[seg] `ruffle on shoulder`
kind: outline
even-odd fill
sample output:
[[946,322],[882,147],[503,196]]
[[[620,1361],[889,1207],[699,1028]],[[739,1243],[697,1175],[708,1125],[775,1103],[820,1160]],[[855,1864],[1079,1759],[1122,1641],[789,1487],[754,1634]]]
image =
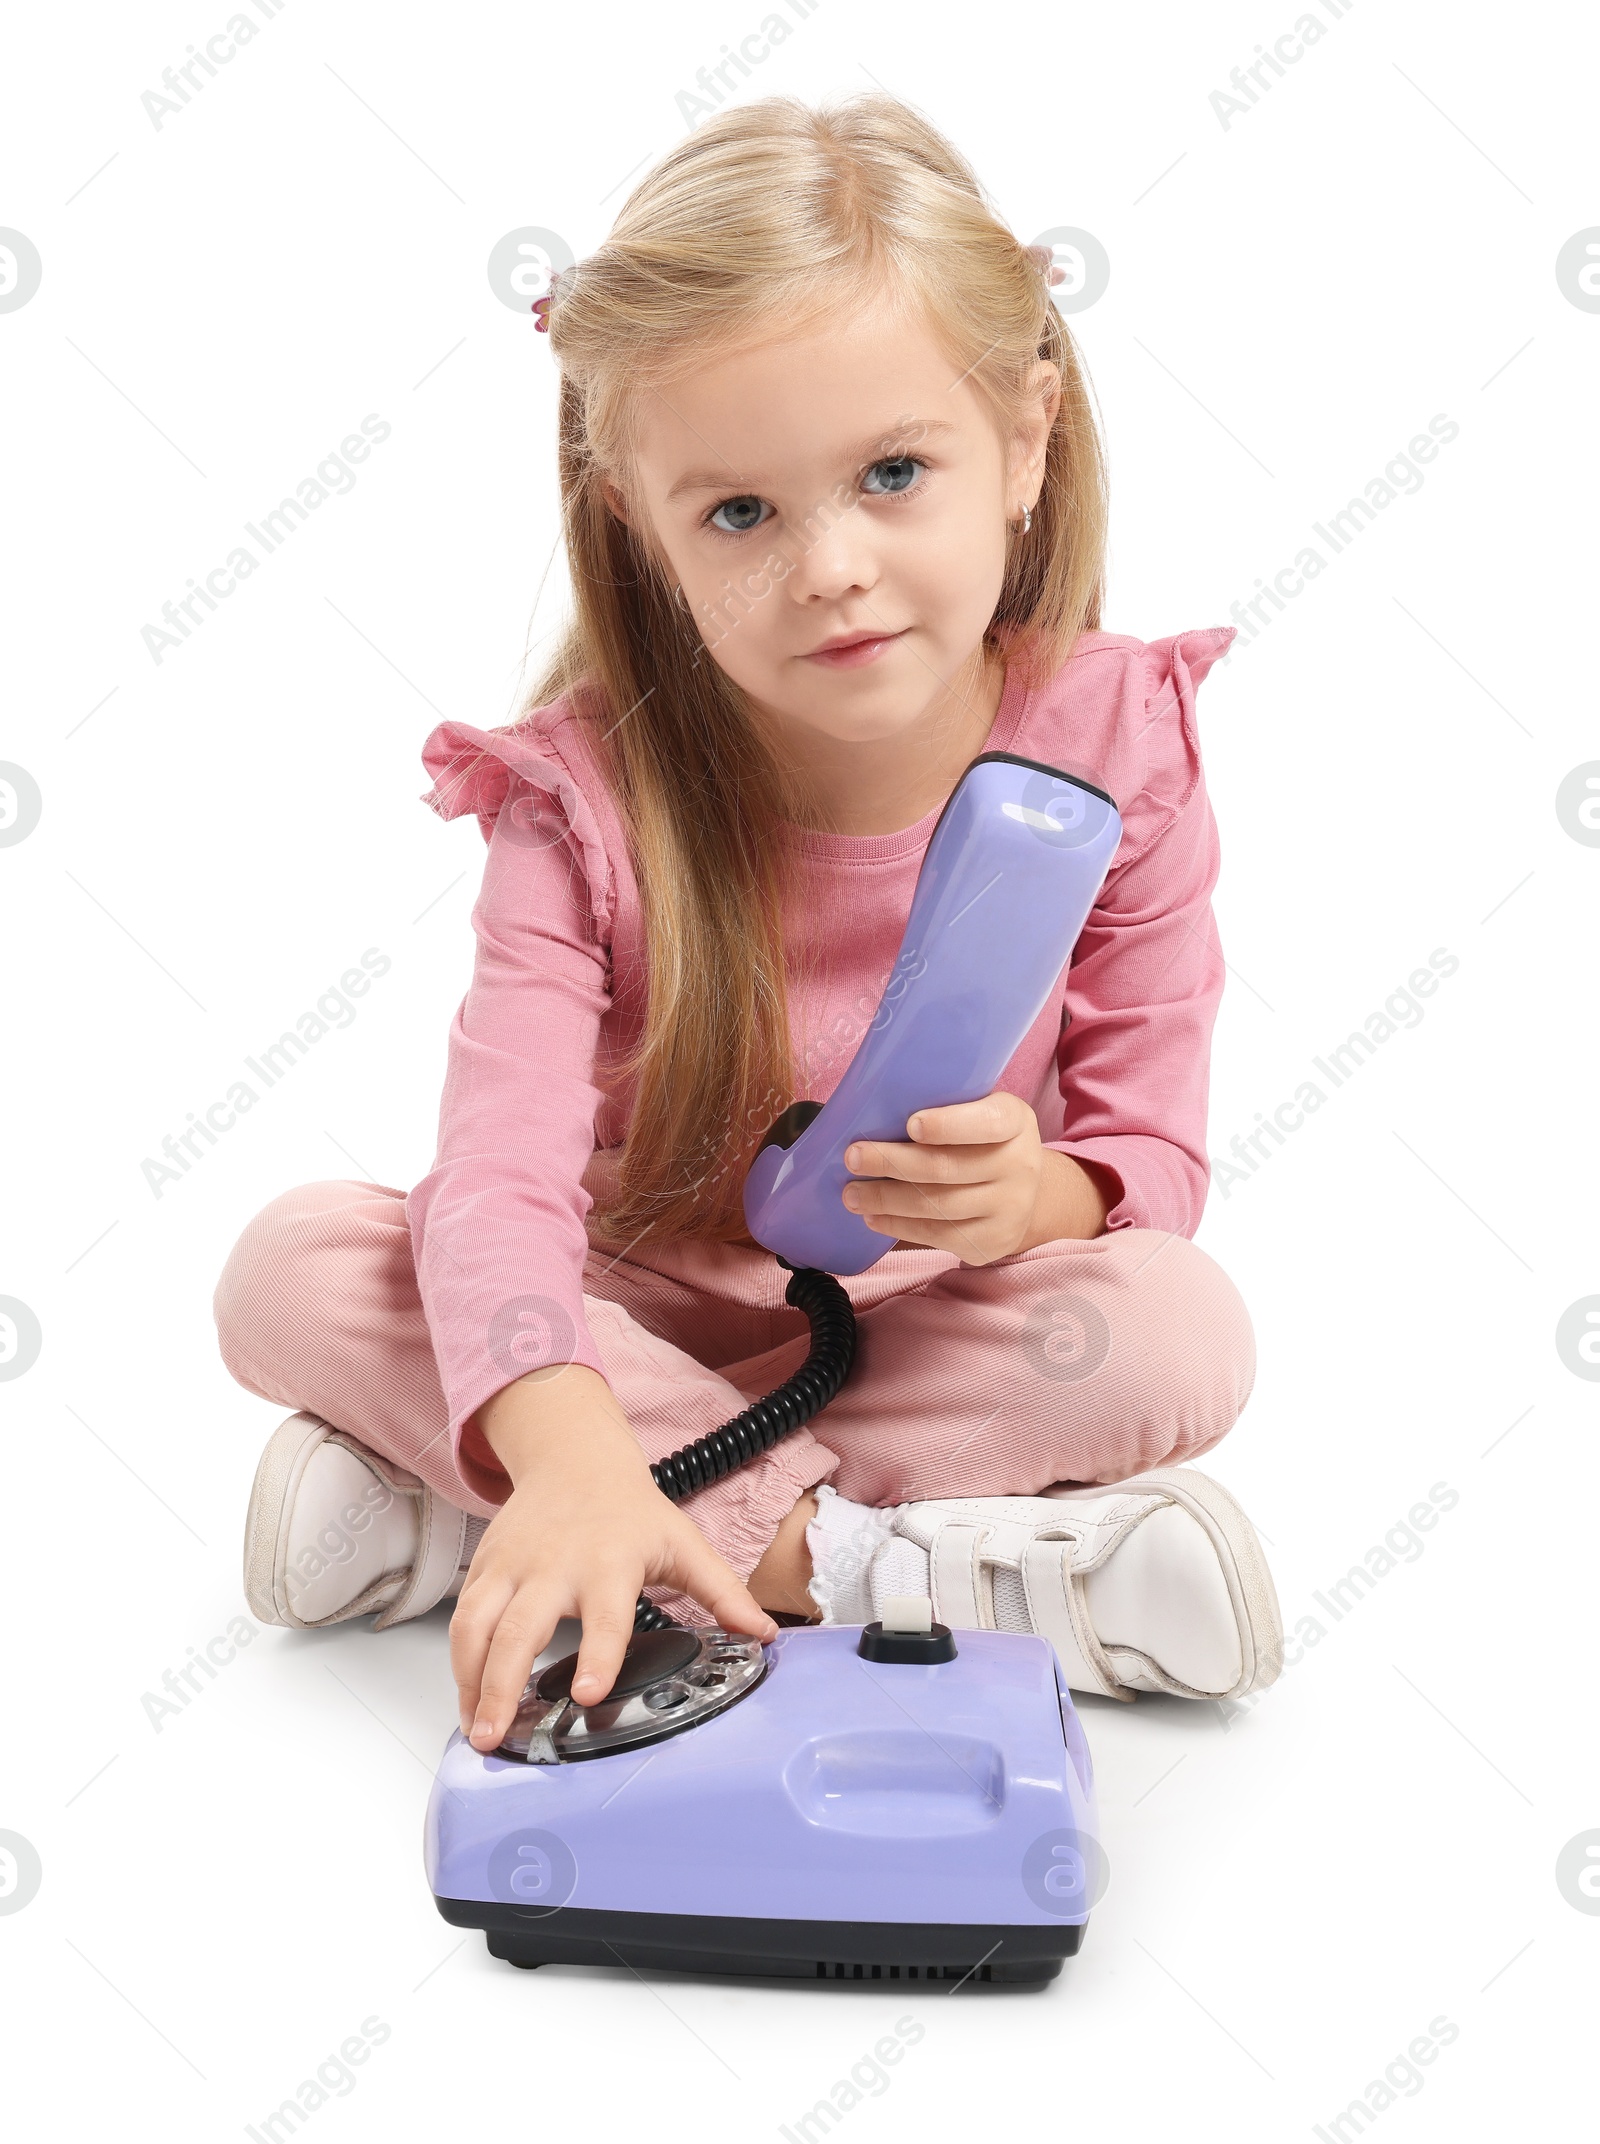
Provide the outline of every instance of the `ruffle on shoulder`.
[[474,812],[488,843],[509,799],[532,789],[553,800],[576,843],[590,890],[591,911],[603,931],[612,925],[615,903],[614,875],[596,813],[546,731],[526,723],[510,730],[486,731],[449,719],[426,737],[421,760],[434,783],[421,799],[445,821]]
[[1131,863],[1159,837],[1186,806],[1202,782],[1202,764],[1196,720],[1196,689],[1218,659],[1226,654],[1237,633],[1234,627],[1196,629],[1142,645],[1144,712],[1135,743],[1137,799],[1124,815],[1125,833],[1118,864]]

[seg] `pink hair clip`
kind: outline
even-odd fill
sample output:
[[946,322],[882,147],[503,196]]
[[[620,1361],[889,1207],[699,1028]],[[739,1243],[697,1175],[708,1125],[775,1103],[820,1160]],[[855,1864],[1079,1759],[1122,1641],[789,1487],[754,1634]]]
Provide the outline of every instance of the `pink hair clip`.
[[544,296],[534,301],[531,309],[537,317],[536,326],[538,332],[548,332],[548,317],[551,306],[566,284],[571,280],[575,271],[568,268],[552,271],[549,290]]
[[1065,271],[1055,262],[1052,249],[1041,245],[1032,245],[1023,249],[1044,276],[1049,286],[1060,285],[1065,279]]

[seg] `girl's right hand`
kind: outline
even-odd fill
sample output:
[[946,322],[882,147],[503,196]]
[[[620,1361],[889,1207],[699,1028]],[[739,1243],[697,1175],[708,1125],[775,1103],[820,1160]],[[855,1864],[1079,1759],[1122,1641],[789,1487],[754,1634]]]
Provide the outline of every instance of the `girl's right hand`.
[[644,1584],[669,1585],[702,1603],[720,1626],[770,1641],[778,1627],[686,1515],[657,1489],[641,1449],[604,1379],[584,1365],[569,1364],[531,1373],[498,1393],[477,1412],[482,1433],[512,1479],[512,1493],[491,1522],[473,1558],[450,1627],[451,1661],[459,1695],[461,1730],[478,1750],[493,1750],[510,1727],[534,1661],[562,1617],[579,1617],[583,1626],[572,1696],[579,1705],[597,1704],[610,1690],[633,1630],[634,1605]]

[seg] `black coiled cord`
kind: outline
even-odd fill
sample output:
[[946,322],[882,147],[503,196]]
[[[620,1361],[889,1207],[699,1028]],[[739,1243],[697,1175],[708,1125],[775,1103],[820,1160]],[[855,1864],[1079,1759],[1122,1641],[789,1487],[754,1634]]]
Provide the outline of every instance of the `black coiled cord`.
[[[853,1363],[857,1337],[853,1306],[838,1279],[815,1268],[793,1268],[779,1255],[778,1262],[792,1273],[784,1294],[788,1303],[806,1312],[813,1340],[806,1360],[782,1384],[724,1424],[650,1466],[652,1478],[663,1494],[676,1503],[752,1461],[824,1408],[844,1384]],[[642,1594],[635,1609],[635,1632],[673,1627],[671,1618]]]

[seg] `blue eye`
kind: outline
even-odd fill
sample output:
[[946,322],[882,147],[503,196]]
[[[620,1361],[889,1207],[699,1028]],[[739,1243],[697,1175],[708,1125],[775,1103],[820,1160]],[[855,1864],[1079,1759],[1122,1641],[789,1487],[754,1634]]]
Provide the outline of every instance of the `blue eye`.
[[[900,456],[879,459],[866,470],[861,480],[861,490],[866,496],[887,498],[906,495],[916,488],[928,465],[915,457]],[[754,494],[740,494],[722,501],[706,516],[704,525],[721,534],[740,536],[762,526],[776,511]]]
[[[889,496],[909,490],[917,480],[917,473],[926,466],[916,458],[903,456],[878,461],[868,469],[863,480],[862,488],[871,495]],[[885,472],[887,481],[876,486],[871,480],[879,472]]]
[[[725,533],[740,534],[760,525],[766,516],[765,503],[752,495],[741,495],[722,502],[708,517],[710,525]],[[718,518],[725,514],[730,517],[731,526]]]

